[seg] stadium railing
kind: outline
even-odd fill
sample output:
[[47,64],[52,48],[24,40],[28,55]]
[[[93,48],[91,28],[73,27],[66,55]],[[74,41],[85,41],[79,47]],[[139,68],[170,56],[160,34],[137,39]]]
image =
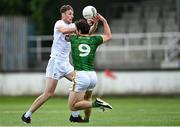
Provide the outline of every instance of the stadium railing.
[[[171,61],[179,59],[178,57],[180,52],[180,33],[176,32],[167,32],[163,33],[131,33],[125,34],[113,33],[111,42],[99,47],[98,52],[100,54],[96,60],[97,60],[102,57],[104,59],[106,59],[107,52],[116,52],[117,56],[114,61],[118,59],[116,58],[122,56],[120,62],[124,61],[129,62],[136,60],[136,57],[132,58],[130,54],[130,52],[134,54],[136,54],[136,52],[140,52],[141,54],[145,54],[146,58],[142,59],[142,60],[146,61],[147,60],[153,60],[153,56],[160,55],[158,54],[159,52],[157,51],[161,51],[162,55],[157,59],[160,63],[165,62],[171,62]],[[38,62],[42,62],[42,53],[50,53],[50,47],[43,47],[42,45],[43,41],[50,41],[54,38],[50,35],[44,35],[42,36],[29,36],[29,41],[33,41],[36,43],[36,47],[31,47],[29,48],[29,52],[31,52],[36,53],[36,57],[38,61]],[[114,60],[110,61],[113,66],[113,61]],[[139,41],[132,41],[134,40],[138,39],[137,40]],[[156,38],[159,41],[155,41]],[[109,56],[112,53],[108,53]],[[120,55],[118,57],[118,54],[122,54]],[[117,43],[115,45],[114,41],[115,42]],[[120,42],[124,41],[123,42],[123,43]]]

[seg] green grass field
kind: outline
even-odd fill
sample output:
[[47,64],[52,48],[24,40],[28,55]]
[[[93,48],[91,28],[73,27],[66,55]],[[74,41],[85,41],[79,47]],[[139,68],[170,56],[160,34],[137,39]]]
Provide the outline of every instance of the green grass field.
[[[101,98],[111,103],[114,109],[103,112],[99,109],[93,109],[91,119],[89,123],[71,123],[68,121],[70,113],[67,106],[67,97],[53,97],[35,113],[32,120],[31,126],[180,126],[180,98],[176,97],[116,97],[106,98],[108,97]],[[21,115],[25,112],[35,98],[36,97],[0,97],[0,126],[24,126],[20,119]]]

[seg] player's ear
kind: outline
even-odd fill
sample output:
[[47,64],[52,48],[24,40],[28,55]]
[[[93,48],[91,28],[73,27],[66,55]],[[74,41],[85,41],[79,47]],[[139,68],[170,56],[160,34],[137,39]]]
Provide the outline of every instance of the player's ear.
[[65,17],[65,13],[62,13],[61,16],[61,18]]

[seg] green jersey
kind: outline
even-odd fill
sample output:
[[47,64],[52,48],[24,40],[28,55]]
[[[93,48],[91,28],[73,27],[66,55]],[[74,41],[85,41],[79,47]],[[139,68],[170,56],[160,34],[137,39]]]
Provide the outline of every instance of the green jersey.
[[95,53],[98,46],[103,43],[103,39],[102,36],[87,36],[71,35],[69,39],[70,39],[71,45],[72,60],[73,60],[74,69],[80,71],[82,70],[87,71],[93,71],[94,69],[94,65]]

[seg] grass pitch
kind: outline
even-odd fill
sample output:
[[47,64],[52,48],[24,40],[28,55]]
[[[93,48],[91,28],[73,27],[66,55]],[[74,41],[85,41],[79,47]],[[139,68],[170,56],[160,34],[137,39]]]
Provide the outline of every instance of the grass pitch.
[[[91,118],[89,123],[72,123],[68,121],[70,113],[68,109],[67,102],[67,97],[54,97],[44,104],[37,112],[33,114],[32,122],[29,126],[180,126],[180,97],[113,97],[109,98],[105,97],[101,98],[108,102],[113,106],[113,110],[108,110],[104,112],[97,108],[93,109]],[[20,119],[21,115],[28,109],[30,105],[36,97],[6,97],[2,96],[0,99],[0,126],[24,126]],[[83,112],[80,113],[83,115]]]

